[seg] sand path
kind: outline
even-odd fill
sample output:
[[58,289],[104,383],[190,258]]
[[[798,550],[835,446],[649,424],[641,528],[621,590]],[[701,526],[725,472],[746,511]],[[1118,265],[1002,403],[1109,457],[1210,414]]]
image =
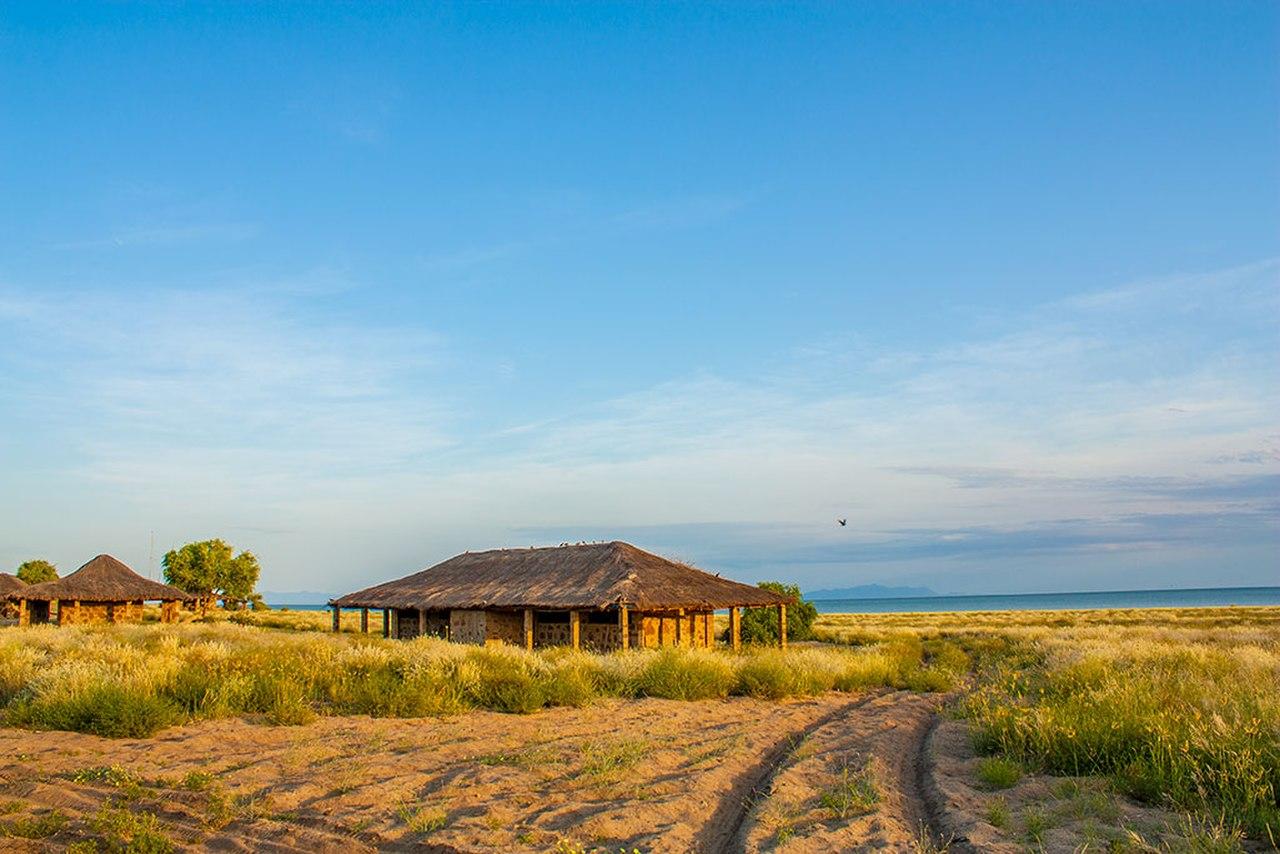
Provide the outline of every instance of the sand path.
[[[39,816],[57,808],[72,820],[47,840],[4,840],[10,850],[61,850],[69,841],[108,835],[103,817],[113,808],[153,814],[178,846],[223,851],[348,851],[371,850],[485,851],[608,850],[727,852],[781,849],[788,851],[913,850],[918,835],[946,829],[925,748],[942,697],[904,692],[880,692],[777,703],[741,698],[713,702],[607,701],[582,709],[552,709],[525,717],[479,712],[443,719],[324,718],[303,727],[270,727],[235,718],[169,729],[148,740],[111,740],[78,734],[0,730],[0,803],[16,804],[9,817]],[[875,804],[837,817],[821,798],[845,778],[845,769],[869,768],[876,792]],[[967,850],[960,839],[950,850]]]

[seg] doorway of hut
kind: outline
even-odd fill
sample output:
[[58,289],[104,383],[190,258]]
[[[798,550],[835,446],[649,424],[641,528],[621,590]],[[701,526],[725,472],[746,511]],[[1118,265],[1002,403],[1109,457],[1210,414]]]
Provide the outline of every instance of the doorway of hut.
[[50,605],[49,601],[32,600],[28,600],[29,616],[29,621],[31,625],[48,623],[50,620]]

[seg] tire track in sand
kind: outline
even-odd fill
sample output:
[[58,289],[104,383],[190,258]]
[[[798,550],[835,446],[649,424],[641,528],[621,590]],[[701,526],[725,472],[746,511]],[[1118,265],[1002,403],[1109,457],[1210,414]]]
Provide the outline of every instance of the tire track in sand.
[[[874,695],[830,713],[808,728],[805,750],[781,750],[759,774],[761,797],[744,804],[736,818],[737,832],[707,849],[717,853],[768,851],[785,841],[787,851],[915,850],[926,839],[940,846],[947,843],[944,802],[932,780],[932,762],[929,755],[930,736],[938,720],[938,710],[948,697],[899,691]],[[823,794],[832,792],[845,777],[866,772],[874,781],[875,803],[856,805],[842,818],[821,803]],[[973,850],[964,840],[950,839],[949,851],[959,854]]]

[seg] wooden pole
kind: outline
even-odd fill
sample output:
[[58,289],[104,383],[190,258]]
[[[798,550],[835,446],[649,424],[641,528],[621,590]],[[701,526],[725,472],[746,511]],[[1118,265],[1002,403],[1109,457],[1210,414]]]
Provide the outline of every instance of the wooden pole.
[[570,632],[571,648],[575,650],[580,649],[580,612],[576,610],[569,611],[570,623]]
[[739,652],[741,649],[741,610],[737,607],[731,607],[729,611],[730,635],[730,640],[731,646],[734,652]]
[[625,606],[621,606],[619,612],[619,623],[621,639],[621,649],[625,651],[629,649],[630,645],[629,632],[629,622],[628,611]]
[[391,609],[387,608],[383,609],[383,638],[391,638]]
[[360,629],[362,633],[368,633],[369,627],[369,608],[361,608],[361,614]]
[[786,605],[784,604],[778,605],[779,633],[779,642],[780,648],[785,649],[787,645],[787,634]]
[[426,630],[426,613],[425,609],[418,609],[418,636],[420,637],[425,636]]
[[684,645],[685,635],[686,634],[684,625],[685,615],[685,610],[682,608],[677,611],[675,642],[676,647]]
[[336,606],[332,606],[332,631],[336,633],[340,632],[341,622],[340,607],[335,605]]
[[18,618],[20,626],[30,626],[30,613],[27,599],[19,599],[19,616]]
[[532,651],[534,647],[534,632],[535,628],[534,619],[534,613],[533,609],[525,608],[523,614],[524,641],[526,649]]

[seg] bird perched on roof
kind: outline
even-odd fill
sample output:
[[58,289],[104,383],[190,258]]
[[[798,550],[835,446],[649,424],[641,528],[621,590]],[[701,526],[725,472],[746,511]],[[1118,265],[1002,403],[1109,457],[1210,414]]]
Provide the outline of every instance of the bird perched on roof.
[[840,518],[836,520],[840,526],[843,527],[847,525],[847,518]]

